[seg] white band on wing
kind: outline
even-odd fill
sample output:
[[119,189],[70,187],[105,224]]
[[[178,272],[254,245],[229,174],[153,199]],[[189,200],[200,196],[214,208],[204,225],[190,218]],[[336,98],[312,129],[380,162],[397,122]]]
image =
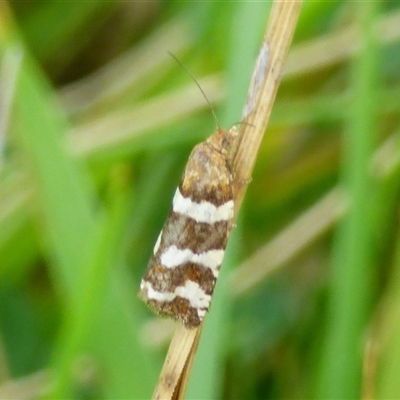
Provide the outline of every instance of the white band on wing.
[[155,290],[152,286],[150,282],[146,281],[142,281],[141,285],[141,289],[147,291],[147,298],[150,300],[155,300],[161,302],[170,302],[174,300],[178,296],[188,300],[191,307],[196,308],[200,319],[204,317],[205,313],[204,309],[208,309],[211,300],[211,296],[206,294],[197,283],[189,280],[187,280],[184,286],[177,286],[173,292],[160,292]]
[[220,266],[221,266],[224,255],[224,250],[220,249],[217,250],[215,249],[203,252],[199,254],[194,253],[189,249],[178,249],[176,245],[172,245],[165,250],[162,254],[160,259],[162,265],[168,268],[174,268],[187,263],[190,262],[201,265],[212,270],[214,276],[217,277],[218,275]]
[[173,198],[173,211],[177,213],[185,215],[193,219],[197,222],[212,224],[221,221],[228,221],[232,219],[234,214],[234,203],[232,199],[219,206],[217,206],[207,201],[202,201],[199,203],[193,201],[189,198],[183,197],[178,187]]

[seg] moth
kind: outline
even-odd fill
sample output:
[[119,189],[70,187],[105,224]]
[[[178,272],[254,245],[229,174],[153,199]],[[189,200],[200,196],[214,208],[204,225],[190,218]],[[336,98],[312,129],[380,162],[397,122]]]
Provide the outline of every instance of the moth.
[[189,157],[181,182],[174,195],[172,208],[156,243],[148,266],[140,285],[139,297],[157,314],[179,320],[189,329],[200,325],[210,307],[211,300],[222,262],[229,235],[232,228],[234,214],[233,173],[231,152],[235,145],[237,137],[237,130],[235,126],[226,131],[219,127],[207,140],[195,146]]

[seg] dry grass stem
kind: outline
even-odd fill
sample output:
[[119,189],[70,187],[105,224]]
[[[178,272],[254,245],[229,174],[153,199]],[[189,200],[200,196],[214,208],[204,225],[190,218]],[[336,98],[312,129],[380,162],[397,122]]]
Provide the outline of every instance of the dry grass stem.
[[251,179],[253,169],[261,142],[266,129],[279,85],[282,77],[284,64],[294,32],[300,10],[301,0],[286,2],[275,1],[272,7],[267,29],[260,50],[250,86],[242,117],[242,121],[247,123],[240,125],[240,133],[239,142],[234,161],[234,168],[237,178],[235,188],[235,214],[239,210],[246,190],[247,184]]
[[196,354],[200,339],[202,329],[202,325],[197,331],[194,342],[183,370],[180,381],[178,385],[177,390],[175,393],[174,400],[183,400],[185,395],[187,386],[189,381],[190,373],[193,365],[195,354]]
[[[292,39],[300,8],[301,1],[283,2],[275,1],[273,4],[266,32],[257,61],[243,115],[243,121],[253,125],[241,124],[239,140],[234,163],[238,183],[235,188],[235,201],[238,205],[235,210],[237,215],[246,187],[245,183],[249,181],[256,158],[263,134],[264,134],[279,84],[285,59]],[[154,394],[152,399],[169,399],[173,398],[182,399],[189,375],[196,347],[194,342],[198,342],[200,335],[200,329],[187,329],[180,325],[174,335]]]
[[182,374],[184,367],[187,363],[191,352],[197,339],[196,338],[201,328],[191,329],[185,328],[182,324],[178,324],[173,337],[161,372],[160,377],[152,397],[155,400],[165,400],[174,398],[174,393],[175,391],[175,397],[178,390],[177,386]]

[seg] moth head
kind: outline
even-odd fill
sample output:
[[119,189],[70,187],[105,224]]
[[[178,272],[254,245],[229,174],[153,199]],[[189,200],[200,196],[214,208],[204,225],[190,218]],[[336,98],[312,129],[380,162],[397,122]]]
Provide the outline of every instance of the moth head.
[[208,138],[206,142],[212,146],[216,150],[222,154],[226,155],[232,150],[237,137],[238,133],[236,126],[232,126],[229,130],[224,130],[219,127],[214,134]]

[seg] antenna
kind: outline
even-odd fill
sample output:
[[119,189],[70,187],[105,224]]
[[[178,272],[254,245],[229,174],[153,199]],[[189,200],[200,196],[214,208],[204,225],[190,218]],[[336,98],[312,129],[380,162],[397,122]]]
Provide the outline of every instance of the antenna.
[[189,70],[174,54],[169,51],[168,52],[176,61],[189,75],[193,80],[203,95],[211,111],[215,121],[218,129],[221,130],[221,128],[217,117],[215,113],[214,109],[211,104],[205,93],[198,82],[194,76]]

